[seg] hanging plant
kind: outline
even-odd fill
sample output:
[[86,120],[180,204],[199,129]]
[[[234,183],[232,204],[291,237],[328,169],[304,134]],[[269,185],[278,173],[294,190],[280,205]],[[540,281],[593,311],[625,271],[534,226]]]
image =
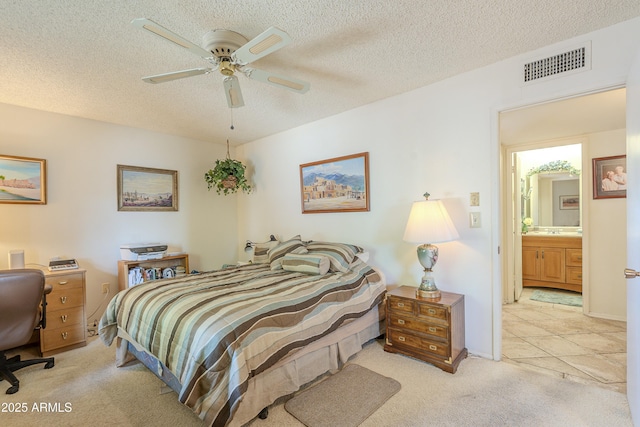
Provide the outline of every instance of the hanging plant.
[[216,160],[214,168],[205,173],[205,180],[207,183],[208,189],[215,188],[217,193],[226,195],[234,193],[240,190],[246,193],[250,193],[252,189],[245,175],[246,170],[246,166],[239,161],[231,159],[229,155],[228,140],[227,141],[227,158],[223,160]]

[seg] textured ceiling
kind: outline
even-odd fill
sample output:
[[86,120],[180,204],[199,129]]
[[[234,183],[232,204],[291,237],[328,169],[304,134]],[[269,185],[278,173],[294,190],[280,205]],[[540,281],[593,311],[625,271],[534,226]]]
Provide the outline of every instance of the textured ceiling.
[[[303,1],[269,0],[181,0],[1,0],[0,5],[0,102],[222,143],[229,137],[235,145],[247,142],[426,85],[451,76],[572,37],[640,16],[640,3],[636,0],[541,0],[524,2],[504,0],[395,0],[307,0]],[[229,130],[232,117],[223,93],[222,76],[215,73],[154,85],[142,82],[140,77],[208,65],[204,60],[129,24],[133,18],[148,17],[198,45],[206,31],[218,28],[232,29],[251,39],[272,25],[287,31],[294,42],[253,64],[258,68],[292,76],[312,83],[310,92],[300,95],[239,76],[246,106],[232,110],[235,130]]]

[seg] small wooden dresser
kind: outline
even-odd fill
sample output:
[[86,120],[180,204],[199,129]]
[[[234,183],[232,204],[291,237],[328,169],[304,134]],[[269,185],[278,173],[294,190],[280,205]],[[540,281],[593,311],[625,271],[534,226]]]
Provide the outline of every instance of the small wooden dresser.
[[86,345],[85,284],[85,270],[80,269],[51,272],[45,271],[45,283],[52,286],[52,292],[47,295],[46,320],[46,328],[40,330],[40,350],[44,357],[57,353]]
[[465,346],[465,329],[464,296],[459,294],[444,292],[439,300],[433,299],[423,299],[416,296],[416,288],[402,286],[387,293],[386,316],[386,337],[384,351],[399,353],[419,359],[432,364],[450,373],[455,373],[460,363],[467,355],[467,350]]

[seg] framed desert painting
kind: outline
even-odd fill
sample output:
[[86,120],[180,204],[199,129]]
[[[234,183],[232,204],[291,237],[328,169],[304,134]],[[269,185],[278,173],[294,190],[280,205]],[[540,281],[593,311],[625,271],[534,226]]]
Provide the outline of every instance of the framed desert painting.
[[308,163],[300,165],[300,177],[302,213],[357,212],[369,211],[369,177],[368,152],[356,154]]
[[626,198],[627,181],[626,176],[626,155],[592,158],[593,168],[593,199]]
[[178,192],[177,171],[121,165],[117,165],[117,171],[118,211],[178,211]]
[[46,204],[46,160],[26,157],[10,156],[0,155],[0,203],[31,204]]

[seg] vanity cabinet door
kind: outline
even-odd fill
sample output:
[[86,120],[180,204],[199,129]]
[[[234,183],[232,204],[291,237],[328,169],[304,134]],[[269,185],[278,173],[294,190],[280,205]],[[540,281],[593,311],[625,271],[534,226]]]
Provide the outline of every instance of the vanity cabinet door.
[[565,283],[565,248],[541,248],[540,265],[540,280],[554,282]]

